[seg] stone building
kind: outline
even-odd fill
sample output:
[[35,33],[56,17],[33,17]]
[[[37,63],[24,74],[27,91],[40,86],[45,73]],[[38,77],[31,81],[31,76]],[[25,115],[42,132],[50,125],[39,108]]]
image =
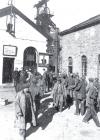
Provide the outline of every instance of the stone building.
[[64,31],[60,32],[60,38],[61,42],[60,43],[61,49],[59,58],[60,68],[60,72],[64,72],[66,73],[71,72],[75,73],[78,72],[80,76],[85,75],[88,77],[86,78],[93,77],[98,77],[100,80],[100,15],[98,15],[94,17],[73,27]]

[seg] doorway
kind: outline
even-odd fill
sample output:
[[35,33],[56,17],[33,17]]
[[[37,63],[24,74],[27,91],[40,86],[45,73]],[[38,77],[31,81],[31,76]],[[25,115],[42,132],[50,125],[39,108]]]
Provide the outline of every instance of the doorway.
[[37,69],[36,56],[36,49],[33,47],[29,47],[27,48],[26,48],[24,52],[24,56],[23,67],[26,69],[30,69],[34,72],[35,69]]
[[14,64],[14,58],[10,58],[4,57],[3,60],[3,74],[2,83],[12,83],[13,82],[13,78]]

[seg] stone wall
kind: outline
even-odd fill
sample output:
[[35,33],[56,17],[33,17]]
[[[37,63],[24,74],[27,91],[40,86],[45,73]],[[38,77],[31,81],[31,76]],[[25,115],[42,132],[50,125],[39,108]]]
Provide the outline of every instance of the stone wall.
[[60,44],[62,48],[61,52],[60,53],[61,60],[60,61],[60,71],[63,72],[68,72],[68,57],[72,57],[73,59],[73,71],[74,73],[78,72],[81,77],[82,73],[82,64],[81,59],[82,55],[85,55],[87,58],[87,77],[97,77],[98,75],[98,56],[100,53],[100,24],[93,26],[82,30],[65,35],[61,37],[61,41]]

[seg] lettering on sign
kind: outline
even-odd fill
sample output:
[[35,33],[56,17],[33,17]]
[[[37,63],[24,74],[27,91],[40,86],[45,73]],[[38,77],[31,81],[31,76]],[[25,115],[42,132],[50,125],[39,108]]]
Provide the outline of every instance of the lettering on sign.
[[3,48],[3,55],[6,56],[16,56],[17,54],[17,47],[15,46],[8,45],[4,45]]

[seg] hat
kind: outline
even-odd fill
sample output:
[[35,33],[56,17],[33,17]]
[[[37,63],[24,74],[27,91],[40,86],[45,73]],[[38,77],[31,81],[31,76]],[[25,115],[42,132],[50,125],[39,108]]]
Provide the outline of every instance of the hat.
[[94,78],[89,78],[90,83],[91,82],[94,82]]

